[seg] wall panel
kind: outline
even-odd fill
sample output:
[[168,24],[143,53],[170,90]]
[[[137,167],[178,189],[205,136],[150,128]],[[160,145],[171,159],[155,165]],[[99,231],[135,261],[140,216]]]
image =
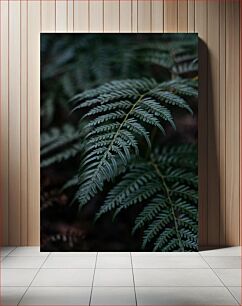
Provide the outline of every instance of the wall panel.
[[198,167],[199,177],[199,238],[201,245],[208,245],[208,214],[207,216],[208,208],[208,197],[207,193],[208,181],[207,165],[208,155],[208,145],[207,141],[208,137],[207,128],[207,122],[208,117],[207,110],[207,100],[208,96],[207,91],[207,79],[208,71],[207,67],[208,63],[207,58],[207,44],[206,46],[207,38],[207,0],[202,1],[195,1],[195,31],[199,33],[199,39],[200,37],[199,46],[199,105],[198,110],[199,114],[198,121],[198,127],[199,131],[198,136],[198,155],[199,163]]
[[89,1],[87,0],[74,0],[74,4],[73,11],[74,9],[73,16],[74,20],[73,22],[74,32],[88,32],[89,30]]
[[110,0],[108,1],[104,0],[104,32],[119,32],[120,30],[120,0]]
[[220,218],[219,222],[220,226],[220,245],[225,245],[226,239],[226,228],[225,224],[226,218],[226,149],[226,137],[224,137],[226,130],[226,77],[226,65],[223,63],[226,63],[226,11],[225,0],[220,1],[220,25],[219,29],[220,33],[219,40],[219,71],[220,69],[219,76],[220,106],[220,119],[219,134],[220,132],[219,141],[219,166],[220,178],[219,182],[220,192],[220,206],[219,208]]
[[180,0],[164,0],[164,32],[177,32],[178,30],[178,2],[182,1]]
[[178,26],[178,32],[182,32],[186,33],[188,30],[188,4],[189,0],[178,0],[178,23],[177,28]]
[[132,1],[130,0],[121,0],[120,3],[120,32],[131,32],[132,20]]
[[200,211],[199,230],[200,246],[239,245],[239,200],[240,193],[239,189],[240,137],[239,133],[240,115],[239,87],[240,77],[239,70],[240,64],[239,0],[228,1],[190,0],[36,0],[1,0],[0,4],[1,44],[1,193],[3,224],[2,243],[14,245],[39,245],[39,164],[39,119],[40,107],[39,100],[40,90],[39,85],[40,77],[39,32],[46,32],[180,32],[198,32],[200,38],[199,47],[199,87],[200,91],[199,102],[199,207]]
[[20,7],[20,2],[12,1],[9,4],[9,78],[9,148],[9,182],[10,186],[9,197],[9,223],[15,226],[15,231],[9,231],[9,243],[12,245],[20,245],[20,215],[21,205],[20,201],[21,197],[20,192],[20,162],[21,158],[20,137]]
[[54,32],[56,29],[56,1],[52,0],[53,1],[47,1],[43,0],[45,1],[40,1],[40,9],[41,27],[41,31],[44,32]]
[[[40,145],[40,36],[39,34],[41,30],[41,4],[39,0],[28,1],[28,73],[28,89],[27,93],[28,97],[28,149],[27,153],[28,155],[28,208],[27,212],[28,222],[28,245],[38,245],[39,243],[40,229],[39,231],[40,221],[40,159],[39,155]],[[10,231],[15,229],[14,225],[9,226]],[[47,28],[45,24],[43,28]]]
[[90,1],[90,32],[103,32],[103,28],[104,24],[103,19],[103,14],[104,0],[92,0],[94,1]]
[[131,21],[132,25],[132,32],[137,32],[138,30],[138,0],[132,0],[132,17]]
[[151,22],[151,31],[159,33],[164,31],[164,0],[156,1],[158,0],[152,0]]
[[67,12],[67,22],[68,32],[73,32],[74,26],[74,5],[73,0],[68,0],[67,3],[67,8],[66,6]]
[[226,2],[226,84],[230,84],[226,88],[226,129],[225,133],[226,141],[226,221],[226,237],[225,244],[231,246],[240,242],[239,232],[237,229],[239,222],[239,214],[240,212],[238,204],[240,200],[239,193],[239,185],[238,183],[240,178],[239,171],[240,160],[239,151],[240,147],[239,144],[240,140],[239,131],[240,125],[239,123],[240,105],[239,101],[240,97],[240,49],[239,50],[240,42],[240,35],[238,30],[240,26],[239,19],[240,8],[239,7],[239,2],[235,1]]
[[138,27],[137,31],[142,33],[143,32],[151,32],[151,17],[152,9],[151,4],[152,6],[152,0],[139,0],[137,4],[137,27]]
[[219,136],[220,120],[220,106],[219,83],[219,9],[219,2],[213,1],[208,1],[208,24],[207,35],[208,57],[208,71],[207,69],[208,77],[207,76],[208,84],[208,112],[207,114],[208,128],[208,179],[207,190],[208,196],[207,200],[208,204],[207,220],[208,224],[208,245],[219,245],[219,205],[220,201],[219,190],[219,146],[220,134]]
[[188,12],[188,32],[195,32],[195,0],[188,0],[188,8],[187,6]]
[[67,4],[68,0],[63,0],[61,1],[57,1],[56,4],[56,31],[59,32],[66,32],[67,30],[68,13],[67,8]]
[[1,33],[1,49],[0,58],[1,62],[0,73],[1,73],[0,96],[1,102],[0,121],[1,143],[0,141],[1,149],[0,155],[1,175],[1,189],[1,213],[3,220],[1,223],[1,240],[3,244],[8,245],[9,241],[8,237],[9,235],[8,229],[9,193],[9,128],[8,130],[9,122],[9,85],[8,87],[9,75],[8,63],[9,53],[8,55],[9,47],[9,28],[8,15],[9,5],[8,1],[0,1],[0,7],[1,11],[0,13],[1,21],[0,19],[1,25],[0,31]]
[[20,59],[20,73],[21,71],[20,86],[21,93],[20,98],[20,140],[21,144],[20,171],[20,184],[21,196],[20,200],[21,204],[21,217],[20,221],[21,229],[21,245],[26,245],[28,240],[27,241],[28,233],[27,222],[28,222],[26,213],[27,209],[28,199],[28,181],[27,177],[28,165],[28,153],[27,155],[28,147],[28,141],[27,137],[28,131],[28,119],[27,88],[27,73],[28,65],[27,67],[28,55],[27,51],[28,33],[28,29],[27,25],[28,23],[27,0],[23,0],[21,3],[21,11],[20,18],[21,16],[20,35],[21,42]]

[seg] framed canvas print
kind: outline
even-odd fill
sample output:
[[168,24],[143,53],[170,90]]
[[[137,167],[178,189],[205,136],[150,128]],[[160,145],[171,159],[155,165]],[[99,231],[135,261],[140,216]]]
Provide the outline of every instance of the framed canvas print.
[[49,34],[41,34],[41,204],[41,251],[155,251],[159,252],[188,251],[198,251],[198,163],[197,150],[198,82],[198,34]]

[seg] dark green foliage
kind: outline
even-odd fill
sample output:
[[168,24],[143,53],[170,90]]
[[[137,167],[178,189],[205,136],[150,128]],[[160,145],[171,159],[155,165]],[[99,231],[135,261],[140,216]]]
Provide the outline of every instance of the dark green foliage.
[[157,128],[164,134],[167,123],[175,129],[175,125],[170,106],[180,108],[192,113],[191,109],[185,98],[187,96],[197,96],[197,92],[191,84],[187,84],[185,80],[174,80],[159,84],[153,79],[127,79],[129,80],[114,81],[93,89],[87,91],[74,97],[72,101],[75,103],[75,111],[84,108],[92,108],[82,117],[89,118],[88,123],[82,127],[86,133],[84,140],[84,151],[81,163],[79,179],[80,186],[78,194],[80,205],[86,204],[97,192],[102,190],[105,182],[112,180],[123,172],[133,156],[139,156],[139,148],[140,138],[144,138],[150,147],[150,127]]
[[80,133],[74,127],[70,125],[66,125],[61,128],[53,128],[47,133],[42,133],[41,138],[41,167],[46,167],[59,162],[65,161],[79,154],[82,148]]
[[[127,211],[134,211],[132,235],[143,238],[140,244],[144,250],[165,251],[188,251],[197,250],[197,213],[198,209],[197,156],[195,144],[186,145],[181,143],[196,142],[196,136],[186,138],[179,129],[180,122],[186,118],[188,126],[196,115],[198,90],[198,69],[196,36],[192,35],[188,38],[183,35],[176,36],[164,35],[161,40],[159,36],[135,35],[132,40],[125,35],[109,35],[83,34],[81,39],[74,39],[68,35],[61,34],[59,42],[52,45],[52,35],[42,40],[42,54],[49,54],[42,57],[42,86],[44,93],[41,98],[41,123],[42,127],[41,142],[41,166],[48,178],[51,167],[68,169],[66,176],[60,185],[59,190],[69,197],[68,203],[79,206],[81,217],[85,204],[87,209],[93,205],[92,199],[96,196],[104,200],[95,216],[96,222],[105,214],[111,214],[114,221]],[[177,142],[180,145],[170,145]]]
[[96,216],[97,219],[109,211],[114,211],[114,218],[123,210],[135,205],[142,204],[142,208],[135,220],[133,229],[133,233],[141,229],[144,231],[142,248],[145,249],[146,245],[151,243],[154,245],[153,250],[166,251],[174,251],[197,250],[197,203],[198,199],[197,190],[197,153],[194,145],[166,146],[161,152],[157,152],[146,159],[140,159],[129,166],[128,170],[123,176],[121,182],[114,186],[108,194],[105,201]]
[[191,35],[188,40],[187,37],[177,36],[175,40],[170,41],[168,36],[161,41],[157,40],[157,35],[150,39],[135,37],[132,43],[125,34],[119,35],[108,35],[102,37],[98,34],[82,34],[82,39],[73,39],[73,35],[59,34],[59,38],[58,43],[53,43],[53,34],[45,34],[41,40],[42,57],[41,58],[41,85],[43,89],[41,97],[41,114],[42,124],[44,128],[49,128],[55,119],[60,108],[64,113],[68,113],[70,107],[67,102],[72,97],[78,92],[84,91],[115,79],[140,78],[141,75],[146,76],[150,76],[150,66],[154,65],[159,66],[164,73],[159,77],[159,81],[170,79],[172,75],[179,76],[195,76],[197,71],[196,52],[196,38]]

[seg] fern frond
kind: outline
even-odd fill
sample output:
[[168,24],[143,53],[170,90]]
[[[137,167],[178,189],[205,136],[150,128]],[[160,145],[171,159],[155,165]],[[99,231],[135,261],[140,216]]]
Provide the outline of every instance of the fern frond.
[[[79,180],[80,184],[78,195],[79,201],[81,206],[86,204],[95,194],[98,190],[102,190],[105,181],[109,181],[121,174],[124,168],[129,162],[132,156],[137,156],[139,153],[139,144],[142,138],[146,140],[149,147],[150,145],[150,139],[149,126],[156,127],[165,135],[165,124],[169,123],[174,129],[175,126],[172,114],[169,109],[169,105],[174,105],[187,111],[192,111],[185,99],[169,90],[165,89],[153,79],[131,79],[119,81],[114,81],[103,85],[95,89],[89,90],[75,97],[76,104],[75,110],[84,106],[95,106],[82,117],[95,117],[82,128],[88,131],[84,140],[85,153],[81,163]],[[99,144],[95,149],[92,145]],[[182,84],[185,86],[186,82],[182,80]],[[116,167],[121,162],[122,167]],[[169,82],[166,82],[166,86],[169,86]],[[190,86],[188,86],[188,91],[190,90]]]
[[165,247],[170,251],[173,245],[175,249],[177,246],[177,240],[173,241],[174,238],[172,240],[173,242],[172,243],[170,242],[172,237],[173,237],[176,235],[175,230],[174,228],[166,228],[160,235],[157,240],[156,240],[154,244],[154,248],[153,251],[156,251],[163,250]]
[[115,80],[100,86],[94,89],[84,91],[84,92],[75,96],[70,101],[78,104],[75,109],[76,109],[88,106],[92,106],[97,103],[111,101],[115,99],[134,97],[138,97],[140,92],[144,92],[157,85],[156,81],[153,79],[142,78],[144,79],[130,79],[119,81]]
[[71,187],[78,186],[78,176],[75,176],[73,177],[67,181],[64,185],[61,190],[62,191]]
[[178,95],[185,96],[197,97],[198,95],[197,86],[197,82],[193,80],[192,80],[177,78],[177,79],[170,81],[163,82],[160,87],[161,89],[171,91],[176,94]]
[[177,106],[181,108],[183,108],[187,110],[191,113],[193,112],[185,100],[181,97],[168,91],[162,91],[158,89],[157,89],[150,92],[150,95],[155,98],[162,102],[173,105],[173,106]]
[[134,234],[137,230],[141,228],[149,221],[155,218],[162,209],[166,207],[165,200],[167,199],[162,195],[158,194],[156,197],[152,198],[142,211],[137,217],[135,221],[135,225],[133,228],[132,233]]
[[[124,174],[121,181],[111,189],[96,216],[96,220],[104,214],[113,211],[113,219],[122,211],[127,209],[132,206],[137,205],[142,203],[142,209],[134,221],[133,233],[143,229],[143,236],[142,249],[151,244],[155,245],[153,250],[174,251],[194,250],[196,245],[195,241],[197,236],[197,215],[198,209],[197,204],[198,200],[197,189],[198,189],[196,167],[191,167],[188,160],[193,160],[196,156],[196,149],[195,145],[178,145],[174,146],[165,146],[161,152],[152,153],[150,159],[140,159],[129,166],[127,173]],[[182,165],[180,159],[183,161]]]
[[171,221],[172,223],[172,215],[170,210],[168,209],[163,209],[161,213],[159,214],[158,218],[154,219],[154,221],[150,224],[149,224],[147,229],[144,231],[142,247],[144,249],[148,243],[156,237],[160,232],[161,231],[168,226]]
[[[160,186],[152,186],[153,191],[147,189],[148,186],[153,180],[156,176],[156,174],[144,164],[140,164],[135,167],[131,171],[124,175],[124,179],[111,190],[105,200],[104,204],[100,207],[99,211],[96,215],[96,219],[100,218],[101,215],[118,207],[123,203],[127,203],[127,197],[129,202],[133,203],[133,201],[137,202],[136,196],[144,197],[148,197],[150,193],[155,193],[157,188]],[[144,194],[140,194],[141,189],[143,190]]]
[[70,158],[74,157],[81,152],[82,148],[80,133],[70,125],[66,125],[61,128],[53,128],[48,132],[42,133],[41,138],[41,167],[46,167],[51,165],[57,163],[67,160]]

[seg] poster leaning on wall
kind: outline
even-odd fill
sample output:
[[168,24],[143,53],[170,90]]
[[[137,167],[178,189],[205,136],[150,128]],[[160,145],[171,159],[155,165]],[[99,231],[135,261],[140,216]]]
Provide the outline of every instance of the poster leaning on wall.
[[41,204],[41,251],[155,251],[159,252],[176,251],[198,251],[198,199],[197,140],[198,92],[198,34],[49,34],[41,34]]

